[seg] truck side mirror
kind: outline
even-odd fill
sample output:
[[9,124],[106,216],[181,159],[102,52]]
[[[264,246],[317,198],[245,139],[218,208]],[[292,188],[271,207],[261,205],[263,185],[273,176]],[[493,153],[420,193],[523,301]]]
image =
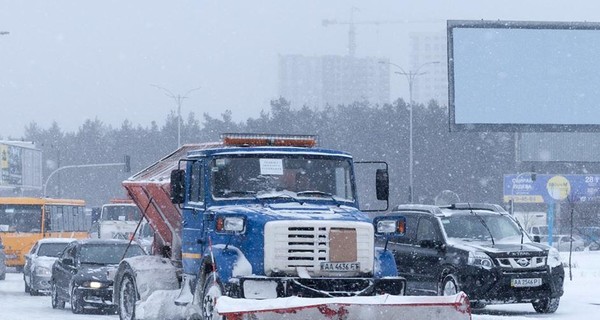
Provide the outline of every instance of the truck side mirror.
[[185,182],[185,171],[181,169],[171,170],[171,176],[170,180],[171,188],[171,200],[173,204],[180,204],[184,202]]
[[386,169],[377,169],[376,172],[376,194],[377,200],[388,200],[389,196],[389,177],[388,173]]
[[533,242],[540,243],[541,241],[541,239],[539,235],[534,235],[533,238]]

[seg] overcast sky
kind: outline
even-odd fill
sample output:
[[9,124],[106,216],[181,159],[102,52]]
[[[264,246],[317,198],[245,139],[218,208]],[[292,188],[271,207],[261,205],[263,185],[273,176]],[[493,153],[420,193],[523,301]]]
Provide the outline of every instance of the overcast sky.
[[[232,110],[236,122],[258,116],[261,110],[269,110],[269,101],[278,97],[277,76],[278,54],[301,54],[305,55],[346,54],[348,43],[348,25],[322,26],[322,19],[349,20],[351,8],[356,6],[355,21],[378,21],[391,23],[357,25],[357,56],[388,57],[397,64],[408,65],[408,36],[410,32],[445,30],[445,19],[573,21],[600,21],[600,0],[553,1],[549,0],[438,0],[335,1],[301,0],[258,1],[254,0],[218,1],[196,0],[167,1],[151,0],[0,0],[0,31],[10,32],[0,36],[0,137],[21,137],[27,124],[34,121],[46,129],[55,119],[64,130],[75,132],[85,119],[97,118],[105,123],[118,127],[125,119],[145,127],[155,120],[161,126],[170,110],[176,110],[176,103],[153,84],[181,95],[200,86],[183,103],[182,113],[186,115],[193,110],[198,116],[205,112],[216,118],[226,109]],[[392,76],[392,99],[407,95],[407,84]]]

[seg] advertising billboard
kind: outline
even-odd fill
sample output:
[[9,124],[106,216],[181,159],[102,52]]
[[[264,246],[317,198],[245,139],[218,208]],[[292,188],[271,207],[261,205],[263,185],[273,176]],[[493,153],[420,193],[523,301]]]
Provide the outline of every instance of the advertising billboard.
[[41,150],[35,148],[33,143],[5,141],[0,141],[0,188],[42,189],[42,157]]
[[563,201],[584,202],[600,202],[600,175],[596,174],[589,174],[585,175],[571,174],[564,175],[556,174],[537,174],[533,179],[531,173],[523,173],[519,174],[509,174],[504,176],[504,203],[512,199],[517,203],[551,203]]
[[448,42],[449,104],[450,131],[515,131],[562,132],[598,132],[600,128],[600,91],[596,88],[600,80],[600,23],[586,22],[489,21],[480,20],[451,20],[447,22]]

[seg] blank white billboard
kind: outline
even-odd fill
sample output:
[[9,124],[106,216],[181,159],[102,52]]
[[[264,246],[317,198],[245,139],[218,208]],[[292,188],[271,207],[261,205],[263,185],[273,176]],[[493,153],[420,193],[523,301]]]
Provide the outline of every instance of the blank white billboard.
[[490,21],[448,21],[449,114],[451,131],[530,131],[587,132],[600,130],[600,23]]

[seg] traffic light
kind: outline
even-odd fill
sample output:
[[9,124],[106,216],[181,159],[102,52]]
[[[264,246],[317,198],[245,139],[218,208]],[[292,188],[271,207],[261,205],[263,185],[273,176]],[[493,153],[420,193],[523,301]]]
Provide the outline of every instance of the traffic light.
[[130,160],[130,156],[129,155],[125,155],[124,158],[124,172],[128,173],[131,172]]

